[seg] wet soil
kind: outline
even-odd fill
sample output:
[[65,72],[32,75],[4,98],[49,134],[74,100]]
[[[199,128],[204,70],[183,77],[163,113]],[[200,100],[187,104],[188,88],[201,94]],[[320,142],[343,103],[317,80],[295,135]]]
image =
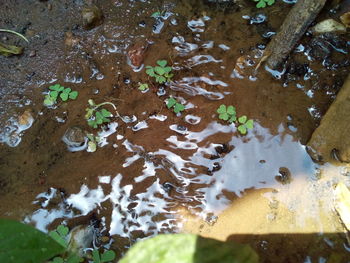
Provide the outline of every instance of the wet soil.
[[[259,236],[247,231],[242,241],[250,243],[261,252],[262,262],[294,262],[305,262],[311,253],[313,260],[328,259],[339,253],[344,260],[349,256],[345,238],[339,225],[327,228],[331,234],[337,236],[337,241],[329,245],[327,237],[319,238],[324,229],[319,213],[337,218],[331,207],[332,185],[339,181],[349,184],[348,177],[338,173],[321,183],[318,171],[324,167],[313,163],[304,146],[338,92],[349,71],[349,36],[329,34],[318,36],[307,33],[286,63],[283,75],[274,76],[262,67],[255,71],[262,51],[293,5],[282,1],[267,9],[259,10],[250,2],[215,4],[203,1],[99,1],[95,4],[102,11],[103,21],[90,30],[85,28],[81,10],[93,3],[81,1],[6,1],[0,11],[0,28],[8,28],[23,33],[31,42],[26,44],[9,35],[0,41],[23,45],[25,50],[22,56],[0,57],[0,143],[0,215],[28,222],[45,232],[63,221],[71,226],[98,220],[103,234],[113,236],[113,247],[120,255],[138,239],[159,233],[183,231],[187,218],[196,217],[213,226],[221,212],[257,191],[268,192],[261,200],[281,199],[291,215],[285,224],[292,232],[306,221],[318,222],[310,238],[310,246],[286,246],[279,241],[288,240],[294,245],[303,239],[302,235],[284,235],[284,227],[276,238],[268,239],[268,231]],[[67,129],[76,125],[91,133],[108,132],[107,144],[93,153],[84,151],[70,152],[61,139]],[[121,118],[113,117],[113,123],[118,126],[115,132],[112,123],[96,130],[88,126],[84,117],[89,98],[99,103],[109,101],[116,105]],[[216,110],[221,104],[235,105],[238,116],[246,115],[255,122],[254,129],[242,136],[233,125],[219,120]],[[59,102],[57,107],[50,108],[43,106],[44,93],[53,82],[80,92],[77,101]],[[146,75],[144,65],[155,65],[158,59],[165,59],[173,66],[174,77],[170,83],[159,85]],[[15,135],[22,141],[12,148],[10,138],[16,130],[16,119],[26,110],[30,110],[34,119],[32,127]],[[184,112],[177,115],[167,108],[165,101],[172,95],[186,107]],[[143,69],[136,69],[128,58],[132,49],[148,46],[140,53]],[[229,215],[244,224],[244,229],[259,229],[250,221],[234,213]],[[338,16],[337,10],[329,11],[330,7],[319,16],[318,20]],[[273,217],[274,206],[260,213],[261,218]],[[138,91],[138,82],[149,83],[150,89],[146,92]],[[260,211],[251,204],[246,206],[247,211]],[[156,11],[163,13],[159,18],[150,17]],[[269,253],[264,253],[259,246],[262,242]],[[274,220],[269,220],[267,226],[275,224]],[[319,201],[328,204],[319,207]]]

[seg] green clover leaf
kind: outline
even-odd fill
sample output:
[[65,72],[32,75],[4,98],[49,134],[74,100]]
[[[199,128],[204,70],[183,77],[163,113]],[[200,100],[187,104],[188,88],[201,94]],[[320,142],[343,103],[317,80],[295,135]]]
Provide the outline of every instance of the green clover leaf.
[[221,114],[226,113],[226,105],[223,104],[221,105],[220,106],[217,110],[217,113]]
[[238,118],[239,123],[244,124],[245,124],[247,120],[247,116],[244,115]]
[[174,98],[170,97],[167,102],[167,104],[166,104],[169,109],[174,106],[177,102]]
[[253,129],[254,125],[254,121],[252,120],[248,120],[245,124],[245,125],[247,128],[248,129]]
[[158,59],[157,64],[163,68],[167,65],[167,61],[165,60],[159,60]]
[[174,112],[177,113],[178,113],[184,110],[185,108],[185,106],[179,103],[176,103],[174,107]]
[[246,129],[245,125],[242,125],[238,126],[238,129],[240,133],[244,135],[245,134],[247,133],[247,129]]
[[78,94],[78,92],[77,91],[73,91],[69,93],[69,98],[73,100],[75,100],[77,98]]

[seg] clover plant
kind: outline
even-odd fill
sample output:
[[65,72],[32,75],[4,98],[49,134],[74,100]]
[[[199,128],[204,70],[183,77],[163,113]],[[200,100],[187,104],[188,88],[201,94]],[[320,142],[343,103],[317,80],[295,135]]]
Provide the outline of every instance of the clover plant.
[[237,129],[238,129],[239,132],[244,135],[245,134],[246,134],[248,129],[253,129],[254,123],[254,121],[250,119],[248,120],[247,116],[244,115],[238,118],[238,123],[240,124]]
[[178,102],[177,101],[177,100],[172,97],[170,97],[167,101],[167,103],[166,104],[168,109],[174,108],[173,109],[174,113],[177,113],[175,114],[182,112],[185,108],[186,107],[182,104]]
[[44,105],[49,106],[51,106],[58,102],[57,101],[58,97],[60,97],[62,101],[66,101],[69,99],[74,100],[77,98],[78,94],[78,92],[77,91],[73,91],[69,88],[66,88],[60,85],[60,84],[56,84],[49,87],[49,92],[45,97],[44,101]]
[[217,113],[219,114],[219,119],[230,122],[231,123],[235,121],[236,121],[236,108],[231,105],[227,107],[227,106],[223,104],[217,109]]
[[149,87],[147,83],[139,83],[139,85],[138,89],[141,91],[145,91],[149,89]]
[[92,253],[93,261],[95,263],[102,263],[109,262],[114,260],[116,255],[114,251],[108,250],[101,254],[100,253],[98,250],[94,249]]
[[253,1],[257,2],[256,7],[259,8],[264,8],[268,5],[269,6],[273,5],[275,2],[275,0],[255,0]]
[[169,82],[173,76],[172,72],[171,74],[172,68],[169,66],[167,66],[167,61],[165,60],[158,60],[157,63],[158,64],[154,67],[150,66],[146,66],[146,73],[150,76],[155,78],[157,83],[162,84],[166,82]]
[[90,107],[86,108],[86,113],[85,118],[87,121],[89,126],[96,128],[101,124],[110,122],[109,118],[113,116],[111,112],[110,112],[104,108],[100,109],[99,108],[105,105],[110,105],[115,109],[116,109],[115,105],[113,103],[109,102],[105,102],[98,104],[97,104],[91,99],[88,100],[89,106]]

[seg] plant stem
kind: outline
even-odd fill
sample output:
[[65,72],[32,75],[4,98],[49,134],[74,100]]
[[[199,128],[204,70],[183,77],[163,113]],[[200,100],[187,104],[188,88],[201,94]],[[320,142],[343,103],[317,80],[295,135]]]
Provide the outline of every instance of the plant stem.
[[28,39],[23,35],[15,31],[6,29],[0,29],[0,32],[5,32],[14,34],[25,40],[25,41],[29,43]]

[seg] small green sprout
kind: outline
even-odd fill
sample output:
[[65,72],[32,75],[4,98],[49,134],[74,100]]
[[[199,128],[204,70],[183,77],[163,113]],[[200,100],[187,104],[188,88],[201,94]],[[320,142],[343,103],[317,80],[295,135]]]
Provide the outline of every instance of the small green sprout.
[[50,261],[48,262],[50,263],[79,263],[85,261],[83,260],[85,259],[81,258],[73,253],[70,253],[64,258],[58,256],[52,259],[54,260]]
[[92,253],[93,261],[95,263],[102,263],[109,262],[114,260],[116,255],[114,251],[110,250],[105,251],[103,254],[99,254],[101,253],[97,250],[95,248]]
[[240,125],[238,126],[238,130],[242,135],[246,134],[248,129],[253,129],[254,125],[254,121],[250,119],[248,120],[247,116],[244,115],[238,118],[238,122]]
[[54,105],[57,101],[58,97],[60,97],[62,101],[66,101],[69,99],[74,100],[77,98],[78,94],[78,92],[77,91],[73,91],[69,88],[66,88],[60,85],[61,84],[56,84],[49,87],[49,93],[45,96],[44,105],[49,106],[50,106]]
[[255,2],[259,2],[256,5],[257,8],[264,8],[268,5],[269,6],[273,5],[275,2],[275,0],[254,0]]
[[145,91],[149,89],[149,87],[147,83],[139,83],[139,85],[138,89],[141,91]]
[[157,62],[157,66],[154,67],[150,66],[146,66],[146,72],[149,76],[154,77],[159,84],[163,84],[163,83],[171,81],[171,79],[173,76],[172,72],[171,74],[172,68],[169,66],[167,66],[167,61],[165,60],[158,60]]
[[69,228],[63,225],[59,225],[56,229],[57,230],[50,231],[49,234],[51,237],[52,238],[61,245],[66,248],[68,247],[68,242],[67,244],[66,238],[69,232]]
[[115,109],[117,108],[116,107],[113,103],[109,102],[105,102],[98,104],[97,104],[91,99],[88,100],[89,106],[90,107],[86,108],[86,113],[85,118],[87,121],[89,126],[96,128],[101,124],[110,122],[109,118],[113,116],[112,113],[107,110],[103,108],[99,110],[99,108],[103,106],[104,105],[110,105]]
[[160,11],[158,10],[159,11],[155,12],[150,16],[157,19],[158,18],[162,17],[166,12],[165,10]]
[[217,113],[219,114],[219,119],[230,122],[231,123],[235,121],[236,121],[236,108],[231,105],[227,107],[223,104],[217,109]]
[[172,97],[170,97],[167,101],[167,103],[166,104],[168,109],[174,108],[173,109],[174,113],[177,113],[175,114],[182,112],[185,108],[186,107],[182,104],[178,102],[177,101],[177,100]]

